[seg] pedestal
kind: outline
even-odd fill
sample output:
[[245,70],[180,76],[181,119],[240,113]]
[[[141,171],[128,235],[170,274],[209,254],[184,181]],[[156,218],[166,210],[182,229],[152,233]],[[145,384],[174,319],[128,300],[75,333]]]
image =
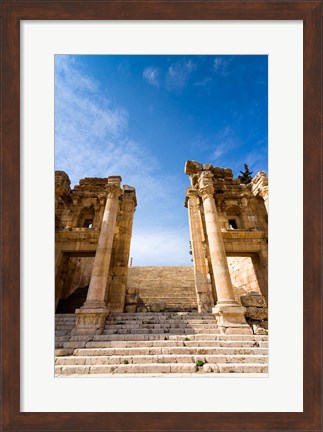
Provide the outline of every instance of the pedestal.
[[71,333],[73,335],[90,335],[94,334],[98,335],[102,333],[104,329],[107,316],[109,315],[109,310],[107,307],[97,308],[89,308],[83,306],[83,307],[75,311],[77,319],[76,320],[76,326]]
[[246,322],[245,317],[246,308],[237,304],[238,305],[233,305],[217,304],[212,310],[212,312],[215,316],[217,320],[217,324],[221,332],[227,334],[252,334],[252,330]]

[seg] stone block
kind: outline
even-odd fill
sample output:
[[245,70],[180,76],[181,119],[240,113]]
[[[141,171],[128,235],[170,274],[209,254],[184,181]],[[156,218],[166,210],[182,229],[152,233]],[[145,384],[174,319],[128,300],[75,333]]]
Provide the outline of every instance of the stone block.
[[162,300],[158,301],[160,302],[151,303],[150,306],[150,311],[153,312],[161,312],[165,310],[166,308],[166,301]]
[[[253,323],[252,325],[253,333],[256,335],[267,335],[268,333],[268,322],[263,322],[259,323]],[[262,346],[266,346],[263,344],[259,345]]]
[[176,363],[170,365],[170,372],[173,373],[195,373],[197,370],[197,366],[194,364],[184,364]]
[[211,364],[207,363],[203,365],[202,369],[204,373],[217,373],[221,370],[219,370],[219,366],[216,364]]
[[126,305],[125,308],[125,312],[128,313],[135,313],[137,309],[137,305],[136,304],[132,304],[130,305]]
[[268,319],[268,308],[262,307],[247,307],[246,310],[246,317],[255,320],[263,320]]
[[250,294],[240,296],[241,302],[242,305],[246,307],[258,307],[265,308],[267,305],[265,297],[258,293],[253,292],[249,293]]

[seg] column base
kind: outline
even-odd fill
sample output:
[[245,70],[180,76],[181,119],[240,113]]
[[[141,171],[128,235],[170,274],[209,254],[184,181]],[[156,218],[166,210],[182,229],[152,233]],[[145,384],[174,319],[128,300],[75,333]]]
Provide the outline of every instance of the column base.
[[216,316],[218,326],[221,332],[227,334],[252,334],[252,330],[245,320],[245,316],[246,308],[241,306],[238,304],[234,305],[230,304],[218,304],[212,309],[212,313]]
[[77,317],[76,321],[76,325],[70,334],[75,335],[89,335],[100,334],[104,331],[105,323],[106,319],[109,314],[109,310],[106,306],[101,308],[90,308],[85,306],[75,311]]

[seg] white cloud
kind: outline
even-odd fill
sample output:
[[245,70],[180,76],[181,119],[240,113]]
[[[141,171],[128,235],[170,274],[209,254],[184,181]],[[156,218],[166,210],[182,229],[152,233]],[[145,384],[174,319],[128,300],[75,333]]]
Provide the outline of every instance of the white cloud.
[[254,150],[250,152],[245,156],[245,161],[243,162],[248,164],[250,170],[253,171],[253,175],[256,175],[259,171],[263,171],[265,166],[267,165],[268,154],[268,150],[267,146],[261,145],[263,146],[259,146],[257,150]]
[[210,86],[210,85],[212,82],[212,78],[208,77],[207,77],[203,79],[194,83],[194,86],[201,87],[206,87]]
[[195,63],[191,60],[180,60],[170,65],[167,72],[166,81],[166,86],[168,90],[181,90],[185,86],[189,79],[191,74],[197,69]]
[[145,68],[143,72],[143,78],[150,84],[154,86],[159,87],[159,69],[155,67],[150,66],[146,68]]
[[233,59],[233,57],[229,56],[218,56],[214,59],[213,64],[213,70],[218,74],[225,76],[228,74],[228,68]]
[[[124,108],[113,106],[103,92],[99,84],[83,71],[82,64],[68,56],[57,56],[55,72],[55,168],[67,172],[74,186],[83,177],[106,177],[112,175],[121,175],[123,183],[136,187],[138,206],[135,214],[134,231],[135,244],[146,245],[145,248],[137,247],[136,258],[143,262],[147,259],[151,265],[160,265],[165,262],[169,265],[177,263],[181,255],[180,246],[176,246],[178,237],[174,225],[183,223],[188,236],[187,212],[183,207],[185,188],[180,172],[177,178],[166,177],[161,170],[158,161],[145,146],[128,137],[128,113]],[[164,245],[156,250],[157,244]],[[147,247],[151,244],[150,253]],[[168,243],[171,247],[167,248]]]
[[172,257],[171,261],[171,265],[192,265],[191,259],[191,255],[189,255],[189,234],[188,229],[180,229],[178,230],[163,228],[155,230],[148,230],[136,232],[134,234],[131,243],[131,250],[130,255],[133,259],[133,266],[152,265],[156,262],[161,263],[158,265],[170,265],[169,257]]
[[[231,128],[228,126],[221,130],[217,133],[214,139],[214,150],[210,156],[211,163],[216,163],[220,164],[223,163],[223,156],[234,149],[237,150],[240,144],[240,140],[239,139]],[[232,154],[232,159],[236,158],[236,153]],[[228,158],[225,159],[228,160]]]
[[68,56],[63,56],[56,61],[55,80],[55,144],[56,168],[67,171],[73,183],[86,176],[104,176],[116,174],[123,172],[136,173],[139,169],[147,177],[156,166],[157,162],[147,149],[132,140],[127,136],[128,112],[121,107],[113,107],[107,97],[102,96],[102,90],[97,82],[83,72],[81,66]]

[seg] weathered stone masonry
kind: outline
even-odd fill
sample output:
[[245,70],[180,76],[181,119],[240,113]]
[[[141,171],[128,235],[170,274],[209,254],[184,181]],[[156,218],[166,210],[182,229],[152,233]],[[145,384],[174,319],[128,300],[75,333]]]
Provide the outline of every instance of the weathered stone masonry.
[[[233,179],[232,170],[215,167],[210,164],[203,165],[193,161],[187,161],[184,172],[189,175],[191,186],[187,189],[185,205],[188,206],[192,249],[198,310],[208,312],[212,311],[217,316],[218,324],[225,331],[232,331],[236,328],[240,332],[247,328],[245,318],[246,309],[240,305],[235,297],[232,281],[233,268],[231,270],[231,277],[227,257],[251,257],[259,289],[262,295],[268,300],[268,217],[267,213],[268,205],[268,184],[266,174],[261,172],[247,185],[241,184],[239,179]],[[250,283],[253,276],[250,276]]]
[[[104,178],[84,178],[71,190],[68,175],[60,170],[56,172],[55,202],[56,206],[55,222],[56,230],[56,306],[60,299],[69,298],[71,308],[68,312],[77,312],[76,332],[81,333],[101,332],[109,312],[132,312],[150,310],[158,303],[165,303],[166,310],[197,310],[201,313],[214,313],[223,331],[243,331],[246,327],[245,317],[260,320],[266,318],[266,307],[268,276],[267,252],[268,182],[265,173],[261,172],[247,185],[234,178],[230,169],[219,168],[188,161],[184,170],[190,177],[191,186],[187,188],[185,204],[188,210],[193,262],[193,267],[144,267],[131,269],[131,278],[127,282],[129,254],[136,197],[134,188],[125,185],[121,188],[121,177],[115,176]],[[80,289],[85,297],[79,298],[76,306],[70,300]]]
[[[56,208],[55,221],[56,232],[55,237],[56,256],[55,293],[56,303],[67,294],[64,290],[64,284],[72,266],[75,265],[75,258],[86,257],[91,261],[79,267],[92,267],[89,287],[84,305],[76,311],[77,315],[77,329],[81,332],[94,327],[100,332],[109,311],[123,312],[125,305],[127,272],[134,211],[136,204],[135,188],[125,185],[120,188],[121,176],[111,176],[107,178],[85,178],[71,191],[70,186],[70,180],[65,172],[56,171],[55,204]],[[71,283],[67,289],[71,290]]]

